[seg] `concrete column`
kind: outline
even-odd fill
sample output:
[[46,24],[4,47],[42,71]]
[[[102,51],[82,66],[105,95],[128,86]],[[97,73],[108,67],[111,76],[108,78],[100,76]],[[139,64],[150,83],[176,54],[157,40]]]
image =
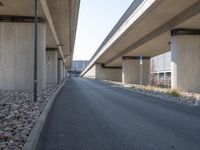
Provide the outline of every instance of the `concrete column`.
[[64,78],[65,80],[67,76],[66,75],[66,68],[64,66]]
[[89,70],[87,72],[84,76],[84,77],[89,78],[93,78],[103,80],[107,80],[121,82],[122,76],[122,71],[121,67],[105,67],[104,65],[100,64],[94,64],[94,66]]
[[63,64],[63,79],[65,79],[65,68]]
[[121,67],[105,67],[104,65],[100,64],[95,64],[96,72],[96,77],[94,78],[102,80],[107,80],[121,82],[122,76],[121,78],[122,72],[122,71]]
[[[34,54],[34,23],[27,23],[1,22],[0,25],[0,89],[15,90],[32,90],[33,88]],[[38,89],[46,89],[46,25],[39,22],[38,27]]]
[[[199,81],[200,73],[200,68],[199,70],[200,62],[200,28],[199,30],[185,29],[174,29],[173,31],[172,29],[171,48],[171,64],[172,72],[171,81],[172,89],[178,89],[182,91],[195,92],[200,92],[200,79]],[[183,35],[186,34],[188,35]]]
[[47,83],[50,84],[57,84],[57,76],[58,76],[57,72],[57,68],[58,64],[57,66],[58,60],[57,62],[58,57],[57,54],[58,56],[57,52],[58,54],[57,50],[53,50],[55,51],[47,51],[46,54],[46,61],[47,69],[46,67],[47,71],[46,77],[47,79]]
[[62,82],[64,78],[63,77],[64,73],[62,72],[64,71],[63,67],[64,69],[63,65],[63,61],[62,60],[58,60],[58,83],[61,83]]
[[[141,71],[140,58],[137,56],[132,57],[126,56],[125,55],[122,59],[122,83],[129,84],[140,84],[141,76]],[[148,57],[143,57],[142,72],[142,84],[144,84],[145,85],[150,84],[150,58]]]

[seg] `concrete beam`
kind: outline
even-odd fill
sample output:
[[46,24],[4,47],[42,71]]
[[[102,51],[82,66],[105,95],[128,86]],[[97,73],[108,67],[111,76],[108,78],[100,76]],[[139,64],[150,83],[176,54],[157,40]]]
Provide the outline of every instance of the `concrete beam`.
[[170,20],[168,21],[164,24],[159,27],[155,30],[148,34],[144,37],[140,39],[131,45],[127,48],[111,58],[109,61],[105,62],[106,65],[110,64],[113,61],[124,55],[125,55],[131,51],[137,48],[143,44],[153,39],[166,32],[171,30],[174,27],[188,19],[194,16],[200,12],[200,2],[198,2],[196,3],[182,12],[178,15],[174,17]]
[[47,2],[46,0],[40,0],[41,4],[45,14],[51,30],[54,38],[58,47],[59,51],[65,65],[66,65],[66,61],[63,53],[62,46],[62,42],[61,44],[58,38],[54,24],[52,18],[48,7]]
[[[35,17],[31,16],[16,16],[4,15],[0,15],[0,22],[14,22],[29,23],[34,23],[35,19]],[[41,17],[38,17],[38,22],[41,23],[45,22],[45,19]]]

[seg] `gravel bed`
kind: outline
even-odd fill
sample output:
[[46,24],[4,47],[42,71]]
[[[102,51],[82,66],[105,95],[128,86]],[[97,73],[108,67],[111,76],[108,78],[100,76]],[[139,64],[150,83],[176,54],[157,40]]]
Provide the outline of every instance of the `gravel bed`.
[[37,119],[50,98],[55,92],[58,87],[57,85],[48,85],[46,90],[39,91],[38,94],[38,101],[35,103],[33,100],[33,92],[12,91],[0,90],[0,150],[21,150],[26,141],[27,138]]
[[192,106],[199,107],[200,107],[200,93],[196,93],[180,92],[180,96],[179,97],[175,97],[169,94],[170,89],[156,87],[140,85],[130,84],[122,84],[121,82],[117,82],[104,80],[103,79],[104,83],[111,85],[111,86],[115,86],[128,89],[133,91],[145,94],[162,98],[169,101],[176,102]]

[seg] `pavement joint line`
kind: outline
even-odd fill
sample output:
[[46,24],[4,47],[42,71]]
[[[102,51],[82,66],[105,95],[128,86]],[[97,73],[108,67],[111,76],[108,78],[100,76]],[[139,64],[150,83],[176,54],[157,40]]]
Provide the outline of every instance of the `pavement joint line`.
[[39,139],[43,128],[47,117],[49,112],[51,109],[55,100],[55,99],[61,90],[68,79],[66,79],[66,81],[65,79],[61,85],[60,83],[60,85],[56,91],[50,99],[49,101],[43,110],[36,122],[27,139],[26,142],[23,147],[22,150],[36,150]]

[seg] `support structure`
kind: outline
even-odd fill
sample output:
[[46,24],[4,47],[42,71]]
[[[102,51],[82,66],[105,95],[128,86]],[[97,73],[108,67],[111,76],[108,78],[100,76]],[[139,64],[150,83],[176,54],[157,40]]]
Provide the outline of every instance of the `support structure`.
[[171,59],[172,76],[171,81],[172,89],[178,89],[182,91],[196,92],[200,92],[200,79],[199,81],[200,73],[200,68],[199,70],[200,62],[200,29],[173,29],[171,32],[172,37],[171,38]]
[[[140,84],[141,78],[141,72],[140,57],[138,56],[123,56],[122,59],[122,83],[127,84]],[[150,57],[143,57],[142,70],[142,84],[146,85],[150,83]]]
[[[33,90],[34,60],[34,23],[14,22],[0,22],[0,89],[14,90],[18,89],[19,90]],[[38,23],[38,45],[37,60],[38,68],[37,66],[38,86],[36,86],[40,89],[46,89],[46,25],[42,23]]]
[[57,84],[58,76],[57,72],[58,66],[58,60],[57,62],[58,57],[58,53],[57,48],[47,48],[46,52],[46,56],[47,74],[46,73],[47,83],[50,84]]
[[58,61],[58,83],[62,83],[62,82],[64,78],[64,65],[62,59],[59,58]]
[[107,80],[121,82],[122,76],[121,78],[122,72],[121,74],[122,70],[121,67],[106,67],[105,65],[96,63],[84,76],[84,77],[89,78],[93,78],[103,80]]

